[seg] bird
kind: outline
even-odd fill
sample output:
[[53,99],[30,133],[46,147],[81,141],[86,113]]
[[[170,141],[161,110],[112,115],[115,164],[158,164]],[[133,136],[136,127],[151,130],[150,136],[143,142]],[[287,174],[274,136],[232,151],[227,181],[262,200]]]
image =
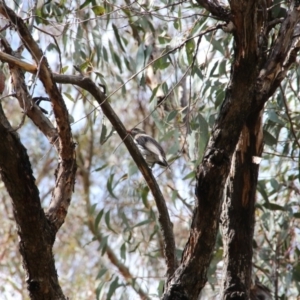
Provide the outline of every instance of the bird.
[[166,160],[166,156],[164,151],[160,144],[143,130],[139,128],[132,128],[131,130],[127,130],[127,134],[128,132],[132,137],[138,148],[145,160],[149,167],[151,168],[156,164],[161,165],[159,166],[167,167],[169,166]]

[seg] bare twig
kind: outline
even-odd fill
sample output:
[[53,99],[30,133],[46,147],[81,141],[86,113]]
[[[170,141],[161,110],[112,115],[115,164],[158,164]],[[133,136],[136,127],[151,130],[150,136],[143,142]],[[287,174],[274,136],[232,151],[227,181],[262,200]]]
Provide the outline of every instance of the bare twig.
[[299,38],[294,38],[294,33],[296,25],[299,21],[299,11],[295,9],[290,12],[283,22],[280,29],[278,37],[268,58],[266,62],[264,67],[260,72],[257,82],[257,88],[258,86],[257,95],[257,104],[263,105],[264,102],[273,94],[280,84],[292,64],[296,59],[297,54],[299,50],[299,43],[298,45]]
[[37,71],[37,67],[35,65],[27,63],[13,56],[8,54],[1,51],[0,52],[0,60],[4,61],[11,64],[15,65],[26,71],[31,73],[35,73]]

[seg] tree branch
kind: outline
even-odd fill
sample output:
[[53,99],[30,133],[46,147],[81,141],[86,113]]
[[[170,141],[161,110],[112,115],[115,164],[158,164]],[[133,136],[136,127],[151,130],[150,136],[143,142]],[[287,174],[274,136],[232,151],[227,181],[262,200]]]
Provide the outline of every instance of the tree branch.
[[299,41],[298,29],[296,25],[300,23],[300,13],[297,8],[289,12],[282,24],[277,38],[264,67],[262,69],[257,80],[256,102],[254,102],[254,111],[256,106],[262,106],[275,91],[279,86],[293,62],[296,60],[296,56],[300,48]]
[[95,99],[99,104],[104,114],[110,121],[124,143],[145,179],[153,195],[158,209],[159,215],[158,219],[160,223],[164,239],[164,251],[167,267],[167,274],[168,278],[173,274],[177,266],[177,263],[175,251],[175,243],[173,231],[173,226],[171,222],[166,204],[164,198],[156,181],[151,171],[147,165],[136,145],[130,137],[129,137],[123,124],[110,105],[105,96],[90,78],[79,76],[73,76],[53,74],[53,78],[57,83],[70,84],[76,85],[88,91]]
[[51,102],[57,125],[58,143],[58,151],[60,159],[55,175],[56,175],[56,183],[47,216],[53,223],[57,231],[64,222],[71,199],[75,182],[76,165],[75,156],[75,147],[72,138],[71,128],[69,123],[68,112],[62,96],[59,91],[56,84],[53,80],[53,76],[46,58],[37,44],[32,37],[28,29],[21,18],[16,15],[14,11],[7,7],[4,1],[0,1],[0,13],[8,19],[17,29],[20,38],[38,66],[37,75],[43,84]]
[[[0,52],[0,60],[5,61],[13,65],[18,66],[22,69],[27,71],[31,73],[36,73],[37,69],[37,67],[36,66],[25,62],[20,59],[17,58],[13,56],[8,54],[1,51]],[[3,40],[3,37],[0,39]]]
[[24,44],[26,48],[32,56],[38,66],[38,76],[45,88],[46,92],[49,96],[51,101],[58,128],[58,132],[60,148],[60,154],[62,159],[73,160],[74,158],[74,148],[73,143],[70,142],[72,138],[70,125],[68,119],[68,112],[63,99],[52,77],[52,73],[46,58],[37,44],[32,37],[27,27],[22,19],[16,15],[14,11],[7,7],[3,1],[0,1],[0,13],[14,24],[19,34],[20,39]]
[[[54,81],[59,83],[76,85],[86,90],[92,94],[101,107],[104,113],[108,118],[124,142],[129,151],[144,177],[154,197],[159,213],[159,221],[161,225],[165,243],[164,251],[167,265],[167,274],[169,278],[172,275],[177,267],[177,263],[175,251],[175,243],[173,231],[173,226],[171,222],[165,201],[157,183],[151,171],[148,167],[135,144],[131,138],[127,138],[128,135],[124,126],[109,104],[105,96],[92,80],[86,77],[76,76],[72,75],[70,76],[66,75],[52,74]],[[67,213],[67,206],[61,211],[58,204],[52,200],[48,213],[51,214],[50,219],[55,221],[56,227],[61,226],[63,217],[62,213]],[[32,67],[22,64],[20,60],[12,60],[9,58],[10,61],[15,63],[19,66],[24,67],[26,71],[34,73],[35,72]],[[3,60],[7,62],[7,57],[2,56]],[[55,217],[51,217],[51,215],[60,217],[59,218]]]
[[33,66],[22,61],[12,56],[13,52],[6,40],[2,38],[1,43],[7,53],[0,52],[0,58],[9,63],[9,65],[11,76],[16,98],[17,98],[20,106],[23,110],[24,114],[28,116],[47,138],[49,142],[58,148],[57,139],[57,131],[53,125],[48,118],[47,118],[39,107],[39,106],[34,103],[27,89],[23,72],[20,68],[26,67],[27,71],[29,69],[34,71]]
[[[236,46],[231,78],[218,118],[215,124],[206,150],[202,161],[197,170],[196,195],[197,199],[191,227],[189,239],[184,250],[181,264],[172,277],[163,297],[164,300],[175,299],[197,299],[201,290],[205,284],[207,271],[211,258],[217,232],[221,205],[223,198],[223,191],[229,172],[233,154],[243,127],[248,117],[251,112],[259,111],[268,99],[270,88],[280,71],[291,48],[294,28],[299,21],[300,11],[296,9],[290,13],[282,26],[283,28],[277,42],[263,71],[259,74],[258,64],[259,60],[257,49],[259,47],[258,38],[261,28],[257,28],[256,12],[258,8],[253,1],[234,1],[234,21],[236,31],[234,35]],[[257,95],[256,89],[258,77],[261,81],[261,88],[257,91],[263,94]]]
[[208,11],[214,16],[221,20],[228,22],[230,21],[231,17],[231,11],[226,7],[221,5],[219,1],[217,0],[197,0],[197,3]]
[[12,200],[14,216],[17,224],[18,234],[20,238],[19,246],[23,259],[24,268],[26,273],[26,281],[31,299],[66,299],[59,285],[53,257],[52,248],[55,238],[55,234],[52,229],[46,218],[40,202],[39,192],[36,186],[28,156],[26,150],[20,141],[16,133],[12,132],[9,124],[0,105],[0,134],[1,138],[0,149],[0,175]]

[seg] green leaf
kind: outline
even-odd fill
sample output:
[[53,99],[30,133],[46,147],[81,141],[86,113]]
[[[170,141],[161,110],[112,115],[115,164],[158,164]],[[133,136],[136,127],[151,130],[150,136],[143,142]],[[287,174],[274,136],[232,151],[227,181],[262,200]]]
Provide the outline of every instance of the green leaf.
[[156,95],[159,88],[160,88],[160,84],[159,84],[153,89],[151,97],[149,101],[150,102],[153,100]]
[[145,207],[147,208],[149,207],[148,198],[149,190],[148,186],[147,186],[143,188],[141,194],[142,200]]
[[216,69],[218,65],[219,61],[216,61],[214,65],[211,70],[211,71],[209,75],[210,77],[214,76],[214,74],[213,76],[214,72]]
[[97,229],[103,215],[104,211],[104,209],[101,209],[99,213],[97,215],[95,219],[94,225],[95,229]]
[[153,63],[153,66],[154,70],[161,69],[159,70],[163,70],[165,69],[170,65],[169,58],[165,56],[163,57],[162,57]]
[[113,232],[117,234],[117,232],[111,227],[110,222],[110,211],[108,211],[105,215],[105,222],[108,229],[109,229]]
[[107,271],[107,269],[106,268],[102,268],[102,270],[101,268],[97,275],[96,279],[100,279]]
[[126,245],[127,244],[123,243],[120,249],[120,255],[121,257],[125,262],[126,258]]
[[125,52],[125,50],[123,46],[122,42],[119,35],[118,28],[114,25],[116,24],[112,24],[113,30],[115,34],[116,38],[116,39],[122,51]]
[[222,60],[219,65],[219,76],[226,75],[227,78],[226,65],[226,60]]
[[118,198],[114,195],[113,190],[113,185],[112,187],[114,176],[116,174],[110,174],[110,175],[107,181],[107,189],[112,197],[117,199]]
[[64,66],[61,70],[62,75],[63,74],[68,70],[69,66]]
[[196,74],[201,80],[203,79],[203,75],[201,70],[196,66],[196,63],[193,67],[192,72],[192,76],[194,76]]
[[225,97],[225,91],[222,89],[221,89],[217,91],[216,94],[215,108],[219,107],[223,101]]
[[277,140],[273,135],[268,132],[269,131],[264,130],[263,132],[264,136],[264,140],[265,144],[269,146],[273,146],[276,145],[277,141]]
[[275,123],[282,125],[284,125],[286,124],[282,121],[274,110],[269,110],[268,113],[268,119],[274,122]]
[[196,174],[195,171],[193,171],[189,173],[183,178],[182,179],[182,180],[186,180],[191,178],[195,178]]
[[92,214],[90,215],[94,214],[95,209],[97,205],[97,204],[98,203],[94,204],[89,208],[89,214]]
[[63,93],[70,101],[74,102],[74,97],[73,99],[72,95],[68,94],[70,93],[65,92]]
[[192,63],[193,59],[193,54],[195,47],[195,42],[192,38],[192,40],[189,40],[185,45],[186,53],[189,65]]
[[108,165],[109,164],[105,164],[101,166],[100,167],[95,169],[95,170],[92,171],[94,172],[98,172],[107,167]]
[[102,257],[106,251],[108,239],[108,235],[103,237],[102,238],[99,246],[99,250],[103,249],[102,250],[101,253]]
[[168,86],[166,82],[165,81],[162,85],[162,89],[165,95],[169,94],[168,93]]
[[103,50],[102,48],[103,52],[103,57],[106,62],[108,62],[108,54],[106,49],[103,45]]
[[145,64],[145,56],[144,47],[145,47],[143,43],[142,42],[138,49],[136,57],[136,70],[137,72],[144,68]]
[[224,49],[224,48],[220,41],[221,41],[221,39],[219,40],[213,39],[212,38],[211,43],[213,47],[213,49],[218,51],[224,56],[225,56]]
[[104,280],[103,282],[99,282],[101,283],[97,286],[96,291],[96,299],[99,300],[100,300],[100,294],[102,289],[106,282]]
[[145,64],[147,64],[150,58],[153,51],[153,47],[150,45],[146,47],[144,53],[145,60]]
[[175,110],[171,111],[168,115],[167,120],[167,122],[173,121],[172,120],[177,116],[178,112],[177,110]]
[[145,221],[140,222],[132,227],[132,229],[138,227],[148,224],[152,222],[152,220],[148,219],[147,220],[143,220]]
[[299,282],[300,280],[300,265],[299,262],[296,266],[296,267],[293,268],[293,278],[294,280]]
[[277,190],[281,187],[280,186],[276,179],[272,178],[271,179],[270,181],[271,185],[275,191],[279,191]]
[[154,229],[149,238],[149,242],[150,242],[159,230],[159,228],[156,224],[154,227]]
[[110,300],[112,297],[117,288],[121,286],[118,282],[118,279],[120,278],[116,277],[114,281],[110,284],[109,290],[106,297],[106,300]]
[[[161,119],[158,113],[156,112],[158,111],[154,111],[152,114],[152,116],[156,126],[157,126],[160,132],[164,132],[165,127],[163,123],[162,124]],[[152,101],[153,104],[156,101]]]
[[161,297],[163,293],[164,289],[165,282],[164,280],[160,280],[157,288],[158,296]]
[[119,55],[116,54],[114,50],[114,47],[111,41],[109,39],[109,47],[113,62],[117,65],[120,71],[120,73],[122,73],[122,69],[121,62]]
[[263,181],[258,181],[258,183],[257,188],[260,193],[265,201],[268,203],[269,202],[268,195],[266,191],[265,182]]
[[179,29],[179,26],[180,22],[176,19],[173,23],[174,28],[177,30]]
[[[195,130],[195,126],[193,126],[193,129],[191,133],[189,135],[188,133],[187,140],[189,156],[191,160],[196,160],[198,157],[198,150],[197,139],[198,139],[197,135],[197,131]],[[195,123],[194,124],[198,126],[200,125],[196,123]]]
[[262,205],[266,208],[270,210],[277,210],[286,211],[286,209],[282,206],[278,205],[274,203],[268,202],[269,203],[265,203]]
[[123,57],[125,65],[126,65],[127,68],[131,73],[133,69],[135,69],[135,67],[133,67],[133,66],[126,57]]
[[103,145],[106,140],[107,126],[104,124],[102,124],[100,139],[100,144]]
[[117,55],[114,51],[113,53],[113,58],[115,59],[112,59],[116,62],[118,67],[120,71],[120,73],[123,73],[121,60],[119,56],[120,55]]
[[87,0],[82,4],[80,5],[78,10],[80,10],[89,5],[92,1],[93,0]]

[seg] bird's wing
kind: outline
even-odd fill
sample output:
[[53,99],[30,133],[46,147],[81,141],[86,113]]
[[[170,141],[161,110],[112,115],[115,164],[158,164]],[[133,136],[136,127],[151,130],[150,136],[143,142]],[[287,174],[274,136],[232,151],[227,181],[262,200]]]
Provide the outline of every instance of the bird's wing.
[[137,135],[136,138],[137,142],[142,145],[144,144],[147,149],[158,156],[162,155],[163,157],[165,156],[165,152],[157,141],[151,137],[147,135],[147,136],[140,134],[141,135]]

